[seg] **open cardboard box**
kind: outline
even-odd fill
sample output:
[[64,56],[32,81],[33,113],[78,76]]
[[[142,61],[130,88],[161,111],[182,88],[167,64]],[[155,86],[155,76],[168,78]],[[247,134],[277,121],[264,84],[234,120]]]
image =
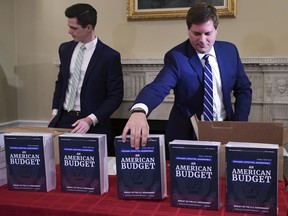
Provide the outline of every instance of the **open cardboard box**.
[[284,155],[283,164],[284,162],[283,169],[284,170],[283,173],[285,174],[283,174],[286,187],[286,191],[288,192],[288,144],[285,144],[283,148],[283,157]]
[[220,151],[220,176],[225,177],[226,168],[225,161],[225,146],[229,141],[242,142],[266,143],[275,144],[279,144],[278,165],[278,180],[283,182],[283,146],[288,143],[288,128],[284,128],[284,124],[280,123],[256,122],[234,122],[230,121],[216,122],[212,122],[198,121],[197,123],[199,140],[208,141],[218,141],[222,143]]
[[58,136],[61,134],[71,131],[71,129],[59,128],[49,128],[45,127],[27,126],[21,126],[23,127],[18,127],[6,129],[2,130],[1,132],[5,133],[20,132],[44,133],[52,133],[53,135],[54,152],[55,164],[59,164],[59,147]]

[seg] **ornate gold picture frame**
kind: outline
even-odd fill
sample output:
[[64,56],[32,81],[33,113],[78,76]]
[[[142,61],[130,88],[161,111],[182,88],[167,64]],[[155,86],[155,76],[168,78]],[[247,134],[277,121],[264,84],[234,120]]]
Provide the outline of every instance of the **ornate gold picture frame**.
[[[186,14],[191,5],[195,2],[199,2],[199,0],[192,0],[188,1],[178,0],[128,0],[127,7],[127,20],[154,20],[163,19],[182,19],[186,17]],[[201,0],[201,2],[206,2],[215,6],[217,9],[220,17],[236,17],[236,0]]]

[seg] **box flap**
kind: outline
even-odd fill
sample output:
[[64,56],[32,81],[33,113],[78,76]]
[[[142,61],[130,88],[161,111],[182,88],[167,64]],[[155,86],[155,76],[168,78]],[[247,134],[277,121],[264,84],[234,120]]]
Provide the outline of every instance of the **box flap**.
[[230,121],[216,122],[204,122],[199,121],[198,124],[199,136],[199,140],[210,141],[220,141],[223,145],[230,141],[241,142],[247,142],[266,143],[277,144],[282,146],[284,142],[288,142],[288,134],[284,135],[284,127],[283,123],[253,122],[234,122]]

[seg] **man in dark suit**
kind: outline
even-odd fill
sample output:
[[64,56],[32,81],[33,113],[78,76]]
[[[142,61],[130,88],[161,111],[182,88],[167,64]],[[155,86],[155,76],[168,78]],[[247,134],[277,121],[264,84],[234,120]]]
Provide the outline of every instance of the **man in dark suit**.
[[[69,34],[73,37],[73,41],[62,43],[59,48],[60,63],[60,69],[56,83],[52,107],[52,117],[48,127],[71,128],[71,133],[102,133],[107,134],[108,141],[112,139],[110,125],[110,117],[115,110],[120,106],[123,96],[123,79],[121,62],[121,58],[119,53],[105,44],[95,35],[94,31],[97,21],[97,12],[90,4],[76,4],[66,9],[65,14],[68,19]],[[77,63],[79,69],[78,85],[76,84],[75,96],[71,103],[70,100],[73,90],[73,74],[76,70]],[[77,56],[83,44],[83,51],[81,64],[77,62]]]
[[[173,106],[170,114],[166,131],[166,145],[171,141],[175,139],[196,139],[190,119],[195,113],[199,119],[204,120],[204,61],[203,57],[208,54],[213,76],[213,108],[212,112],[213,116],[211,120],[216,121],[247,121],[250,111],[252,96],[251,83],[245,73],[236,46],[228,42],[216,41],[217,29],[219,22],[217,11],[213,6],[203,3],[197,3],[190,8],[187,14],[186,20],[189,39],[178,45],[166,53],[164,60],[164,66],[153,82],[144,87],[140,92],[135,101],[131,109],[131,115],[123,130],[122,137],[123,141],[126,141],[126,137],[130,130],[131,140],[131,146],[137,149],[140,147],[140,138],[143,146],[146,144],[149,128],[147,117],[164,99],[170,92],[173,88],[175,97]],[[232,92],[235,98],[234,110],[232,107],[231,97]]]

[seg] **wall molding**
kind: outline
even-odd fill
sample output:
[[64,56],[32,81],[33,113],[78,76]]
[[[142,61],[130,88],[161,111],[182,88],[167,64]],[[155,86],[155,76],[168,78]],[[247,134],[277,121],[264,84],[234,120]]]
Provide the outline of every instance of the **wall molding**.
[[[245,64],[255,64],[264,65],[269,64],[267,65],[275,64],[279,65],[280,64],[287,64],[288,66],[288,55],[287,57],[283,56],[278,56],[280,57],[247,57],[241,58],[242,63]],[[129,65],[133,64],[138,65],[148,65],[146,64],[155,65],[163,65],[164,62],[163,59],[157,59],[159,58],[152,59],[146,58],[148,59],[122,59],[121,62],[122,64]],[[56,58],[54,60],[53,58],[52,64],[57,67],[59,67],[60,63],[60,59]]]
[[[241,58],[242,63],[245,64],[257,64],[261,65],[272,64],[278,64],[276,65],[283,64],[287,64],[288,66],[288,56],[286,57],[247,57]],[[133,64],[138,65],[136,64],[143,65],[149,64],[152,65],[163,65],[164,63],[163,59],[122,59],[122,64],[129,65]]]

